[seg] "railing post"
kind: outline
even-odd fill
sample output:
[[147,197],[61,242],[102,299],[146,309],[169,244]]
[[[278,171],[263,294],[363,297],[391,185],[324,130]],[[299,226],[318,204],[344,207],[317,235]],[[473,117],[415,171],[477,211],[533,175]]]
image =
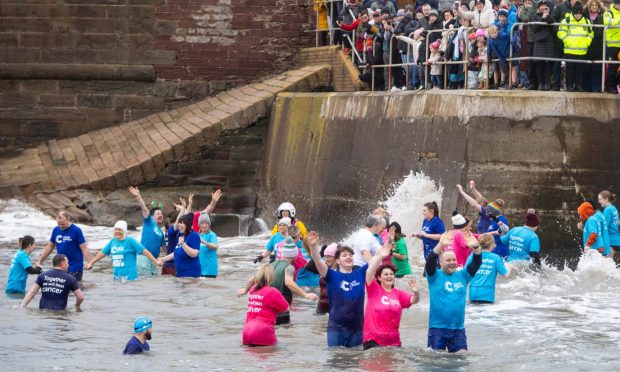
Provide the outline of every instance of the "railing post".
[[604,93],[606,89],[605,85],[605,81],[606,51],[606,37],[607,27],[606,25],[603,29],[602,42],[603,42],[602,67],[601,78],[602,84],[601,89],[601,93]]

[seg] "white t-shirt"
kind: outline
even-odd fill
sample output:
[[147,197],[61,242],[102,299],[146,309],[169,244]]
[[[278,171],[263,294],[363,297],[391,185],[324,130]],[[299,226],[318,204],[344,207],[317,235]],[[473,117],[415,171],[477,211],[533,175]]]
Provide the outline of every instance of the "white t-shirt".
[[378,239],[366,228],[363,228],[356,232],[352,238],[352,243],[354,251],[354,265],[361,266],[367,263],[364,258],[361,252],[364,251],[369,251],[372,257],[380,250],[381,246]]

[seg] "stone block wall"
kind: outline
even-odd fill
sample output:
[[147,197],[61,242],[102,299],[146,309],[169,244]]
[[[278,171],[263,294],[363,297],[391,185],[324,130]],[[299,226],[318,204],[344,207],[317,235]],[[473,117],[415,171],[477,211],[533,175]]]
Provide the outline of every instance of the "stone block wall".
[[153,113],[171,109],[290,67],[293,54],[301,47],[313,44],[313,34],[305,32],[312,14],[304,0],[268,1],[264,0],[0,0],[0,131],[0,149],[23,148],[46,139],[70,137],[123,122],[139,119]]

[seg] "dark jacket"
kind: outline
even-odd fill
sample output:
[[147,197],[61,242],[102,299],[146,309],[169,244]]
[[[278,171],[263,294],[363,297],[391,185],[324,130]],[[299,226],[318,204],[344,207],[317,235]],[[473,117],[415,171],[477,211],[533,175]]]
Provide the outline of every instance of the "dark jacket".
[[[411,17],[404,17],[398,24],[395,28],[394,33],[396,35],[409,36],[409,32],[406,31],[411,28],[410,23],[414,23],[413,28],[418,23]],[[407,47],[407,43],[402,41],[398,40],[397,47],[401,54],[406,53]]]
[[[518,20],[525,23],[532,22],[532,19],[537,10],[534,6],[528,7],[522,6],[524,7],[519,8],[518,15]],[[529,25],[525,25],[527,32],[527,43],[534,43],[534,34],[533,27]]]
[[[588,50],[588,58],[592,60],[602,60],[604,39],[603,38],[603,28],[599,27],[592,27],[594,35],[591,43]],[[594,20],[590,19],[589,14],[585,9],[583,16],[590,20],[592,24],[601,25],[603,24],[603,14],[599,11],[598,15]]]
[[[570,13],[572,8],[570,4],[570,0],[568,0],[563,2],[556,5],[551,13],[551,17],[554,23],[561,23],[566,17],[566,13]],[[554,46],[556,51],[556,55],[562,56],[563,54],[564,43],[557,37],[558,26],[554,26],[554,33],[556,36],[556,41],[554,42]]]
[[[550,58],[554,57],[554,44],[556,37],[554,33],[554,26],[533,25],[532,29],[534,33],[534,47],[533,56]],[[550,24],[554,22],[550,14],[547,18],[543,18],[541,13],[536,13],[532,18],[532,22],[545,22]]]

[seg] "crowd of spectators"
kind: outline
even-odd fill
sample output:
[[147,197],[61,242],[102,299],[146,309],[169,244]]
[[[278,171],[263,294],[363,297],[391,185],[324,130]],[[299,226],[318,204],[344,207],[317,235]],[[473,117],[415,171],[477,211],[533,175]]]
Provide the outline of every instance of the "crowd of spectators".
[[[319,16],[319,29],[331,30],[333,44],[342,44],[344,54],[354,54],[360,66],[362,80],[374,85],[375,89],[407,90],[436,88],[503,89],[556,90],[598,92],[620,93],[620,64],[603,64],[591,61],[618,61],[620,57],[620,0],[605,3],[600,0],[556,0],[474,0],[462,3],[447,0],[314,0],[315,10]],[[372,74],[372,65],[396,64],[391,68],[377,68]],[[327,31],[321,33],[321,43],[327,43]],[[595,25],[617,26],[605,30]]]

